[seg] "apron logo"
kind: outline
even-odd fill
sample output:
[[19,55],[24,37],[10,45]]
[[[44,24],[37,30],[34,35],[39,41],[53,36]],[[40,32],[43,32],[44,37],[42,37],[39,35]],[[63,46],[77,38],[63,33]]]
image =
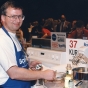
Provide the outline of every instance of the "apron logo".
[[21,64],[25,64],[26,63],[26,59],[19,59],[19,63]]

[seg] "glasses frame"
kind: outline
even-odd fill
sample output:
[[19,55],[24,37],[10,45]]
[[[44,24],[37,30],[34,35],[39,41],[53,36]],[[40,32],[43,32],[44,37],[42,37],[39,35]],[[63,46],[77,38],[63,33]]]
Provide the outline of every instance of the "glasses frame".
[[10,18],[12,18],[12,20],[16,20],[18,18],[20,20],[24,20],[25,18],[25,16],[23,15],[11,15],[13,16],[4,15]]

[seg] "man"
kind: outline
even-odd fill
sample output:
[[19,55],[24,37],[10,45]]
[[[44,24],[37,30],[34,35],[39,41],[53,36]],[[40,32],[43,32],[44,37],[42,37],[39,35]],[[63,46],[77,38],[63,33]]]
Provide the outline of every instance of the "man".
[[[2,6],[0,10],[1,14],[1,21],[3,25],[3,26],[0,30],[0,87],[7,88],[31,88],[31,80],[41,79],[52,80],[53,80],[55,76],[55,72],[52,70],[38,71],[34,70],[29,70],[28,67],[29,69],[28,62],[26,60],[26,56],[21,45],[20,44],[16,36],[16,31],[19,29],[23,22],[24,18],[23,11],[22,13],[22,8],[17,5],[14,1],[8,1],[3,5]],[[35,69],[35,66],[41,62],[33,61],[31,62],[30,63],[30,69],[32,68]]]
[[69,34],[68,37],[68,38],[81,39],[86,38],[87,40],[88,36],[88,30],[86,29],[85,29],[83,21],[77,21],[75,24],[76,29]]
[[61,20],[57,25],[56,32],[66,32],[68,34],[71,30],[71,23],[67,21],[66,22],[66,18],[65,15],[61,15]]

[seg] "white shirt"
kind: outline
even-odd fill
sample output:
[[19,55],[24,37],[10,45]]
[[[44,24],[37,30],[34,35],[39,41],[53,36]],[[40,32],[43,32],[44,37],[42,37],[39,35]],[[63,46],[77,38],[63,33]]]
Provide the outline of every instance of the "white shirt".
[[0,29],[0,85],[4,84],[8,79],[9,77],[7,73],[6,72],[9,68],[15,65],[17,65],[16,57],[14,45],[11,39],[12,38],[17,48],[17,51],[20,51],[21,50],[21,46],[18,40],[17,39],[16,34],[12,33],[9,32],[9,33],[11,37],[10,39],[9,37],[2,29],[1,27]]

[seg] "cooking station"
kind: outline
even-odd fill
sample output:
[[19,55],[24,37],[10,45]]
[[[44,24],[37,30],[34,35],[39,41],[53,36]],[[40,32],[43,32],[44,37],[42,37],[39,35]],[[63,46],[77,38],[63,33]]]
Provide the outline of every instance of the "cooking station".
[[[66,52],[57,51],[53,50],[45,49],[38,48],[28,47],[27,49],[27,53],[29,56],[30,60],[38,60],[42,62],[43,70],[50,69],[51,69],[57,72],[56,78],[58,78],[54,81],[52,82],[46,81],[48,80],[43,81],[42,85],[41,86],[37,86],[36,84],[30,88],[64,88],[65,81],[64,79],[66,71],[66,67],[69,62],[72,66],[73,74],[73,81],[71,85],[73,86],[67,88],[88,88],[88,67],[87,69],[88,65],[87,67],[88,57],[88,47],[83,47],[85,46],[81,47],[80,46],[78,54],[72,59],[73,60],[68,62],[68,58],[66,58]],[[80,63],[84,61],[86,63]]]

